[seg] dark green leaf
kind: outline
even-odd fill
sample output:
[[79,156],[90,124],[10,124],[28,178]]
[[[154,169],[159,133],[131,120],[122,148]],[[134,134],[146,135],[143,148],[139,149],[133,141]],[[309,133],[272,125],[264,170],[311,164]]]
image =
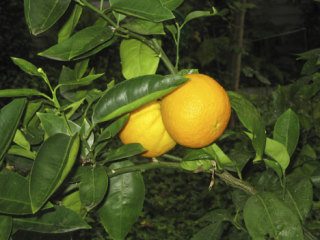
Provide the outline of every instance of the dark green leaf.
[[210,11],[194,11],[188,14],[185,19],[183,24],[181,25],[183,26],[190,21],[197,18],[213,16],[217,14],[217,13],[214,8],[212,12]]
[[117,41],[118,38],[115,36],[112,37],[112,38],[102,44],[99,45],[93,49],[85,53],[74,58],[73,60],[80,60],[85,59],[99,52],[108,47]]
[[16,215],[31,214],[31,205],[28,190],[28,185],[29,183],[27,179],[16,173],[5,171],[0,172],[0,212],[6,214],[12,214]]
[[301,224],[297,216],[280,200],[272,193],[264,192],[255,195],[249,198],[245,206],[244,211],[244,220],[247,228],[250,235],[253,239],[265,239],[265,235],[275,239],[292,240],[292,239],[299,240],[304,240]]
[[31,101],[27,103],[26,110],[23,118],[23,122],[22,124],[25,129],[26,129],[29,123],[33,118],[37,118],[36,113],[41,107],[42,106],[42,102],[40,101]]
[[139,34],[146,35],[156,35],[160,34],[161,35],[165,34],[164,30],[163,25],[162,23],[157,23],[141,19],[134,19],[132,20],[127,22],[122,26],[129,30]]
[[184,0],[161,0],[162,4],[167,8],[171,10],[174,10],[183,3]]
[[102,131],[97,140],[98,143],[102,141],[104,141],[113,137],[117,135],[127,122],[129,118],[129,114],[126,114],[118,119],[112,123]]
[[116,149],[113,149],[103,154],[102,157],[103,161],[101,161],[101,164],[105,164],[105,163],[117,160],[131,157],[142,153],[146,151],[141,144],[137,143],[133,143],[129,144],[123,145],[122,146]]
[[160,59],[157,53],[152,49],[144,43],[138,40],[134,39],[130,39],[128,40],[122,40],[120,47],[120,55],[122,67],[122,72],[123,76],[127,79],[131,79],[137,77],[145,75],[150,75],[156,73]]
[[144,19],[150,20],[156,22],[160,22],[166,20],[172,19],[175,17],[172,13],[168,8],[164,7],[160,0],[137,0],[133,1],[127,0],[112,0],[111,3],[111,8],[115,11],[122,13],[126,15],[129,15]]
[[167,94],[172,91],[187,80],[184,77],[175,75],[164,76],[156,75],[146,75],[148,76],[143,76],[132,79],[131,80],[122,82],[105,92],[105,93],[100,99],[97,103],[94,108],[93,117],[93,122],[96,123],[107,121],[117,117],[123,114],[131,111],[147,103],[157,99]]
[[[98,212],[99,217],[103,226],[113,239],[119,240],[125,239],[125,237],[140,214],[142,210],[144,200],[145,192],[144,184],[142,176],[140,172],[132,172],[113,177],[110,180],[110,182],[108,194],[104,203]],[[132,165],[131,163],[127,162],[122,162],[118,163],[114,163],[112,166],[113,169],[124,167]]]
[[240,121],[243,125],[246,128],[253,134],[252,143],[254,148],[256,152],[256,161],[261,160],[265,149],[266,140],[265,127],[262,119],[260,114],[256,108],[246,99],[239,94],[234,92],[228,92],[230,99],[232,107],[235,111]]
[[0,239],[3,240],[9,240],[10,234],[11,236],[12,224],[12,217],[10,216],[0,215]]
[[79,146],[79,137],[76,135],[72,137],[64,134],[59,133],[50,137],[44,142],[40,148],[31,171],[29,189],[32,206],[32,210],[34,213],[38,211],[61,184],[71,169],[77,157]]
[[300,128],[299,123],[299,119],[295,112],[293,110],[289,109],[278,118],[274,128],[273,137],[275,140],[281,143],[286,147],[288,152],[290,156],[292,155],[297,145],[299,138],[299,134]]
[[211,224],[203,228],[194,235],[191,239],[192,240],[216,240],[221,239],[221,236],[223,232],[223,229],[222,222],[218,222],[218,223]]
[[76,33],[66,40],[59,43],[38,54],[40,55],[49,58],[62,61],[66,61],[74,59],[92,50],[102,44],[103,44],[112,38],[113,34],[112,30],[108,27],[104,26],[94,25],[81,30]]
[[36,113],[39,118],[41,122],[41,124],[47,136],[48,137],[52,136],[58,133],[62,133],[70,136],[80,131],[80,126],[69,120],[68,119],[68,123],[65,118],[61,116],[57,116],[56,114],[52,113]]
[[91,227],[82,219],[80,215],[62,206],[55,206],[54,210],[42,213],[38,216],[33,217],[15,218],[13,220],[14,228],[16,229],[36,232],[45,233],[61,233],[72,232],[81,229],[90,229]]
[[[309,179],[300,174],[297,174],[293,173],[288,176],[287,179],[286,191],[285,193],[284,200],[294,213],[296,213],[302,223],[308,215],[312,207],[313,201],[313,188],[311,183]],[[282,190],[281,193],[279,191],[279,196],[282,196]]]
[[11,57],[12,61],[23,71],[30,75],[38,76],[42,76],[41,75],[38,71],[38,68],[36,66],[29,62],[23,59],[14,57]]
[[70,4],[71,0],[48,0],[44,1],[40,0],[24,0],[24,8],[25,18],[29,28],[33,35],[37,35],[47,30],[56,23],[65,12]]
[[79,187],[80,194],[80,198],[82,203],[87,209],[89,211],[99,204],[103,199],[106,193],[107,193],[108,185],[108,177],[104,168],[104,167],[97,165],[98,166],[88,167],[83,167],[81,171],[81,179]]
[[21,89],[17,88],[19,89],[4,89],[0,90],[0,97],[21,97],[38,96],[44,96],[44,94],[35,89],[27,89],[25,88]]
[[57,88],[63,86],[74,86],[72,87],[83,86],[90,85],[93,81],[99,78],[105,74],[103,73],[99,74],[89,74],[88,76],[72,81],[65,82],[61,82],[57,87]]
[[58,34],[58,41],[59,43],[62,42],[70,37],[74,30],[76,26],[77,25],[82,13],[82,8],[80,5],[76,4],[69,18],[60,30]]
[[0,110],[0,137],[1,135],[0,142],[0,163],[2,162],[4,154],[6,153],[15,135],[16,131],[24,110],[26,104],[26,100],[24,99],[15,99]]

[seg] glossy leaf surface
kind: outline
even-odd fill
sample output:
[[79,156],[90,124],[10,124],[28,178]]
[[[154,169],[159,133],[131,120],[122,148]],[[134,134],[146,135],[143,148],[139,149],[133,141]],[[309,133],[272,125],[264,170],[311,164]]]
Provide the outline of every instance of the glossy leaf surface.
[[11,216],[1,215],[0,216],[0,239],[3,240],[8,240],[11,234],[12,226],[12,218]]
[[32,34],[37,35],[47,30],[55,24],[65,12],[70,4],[71,0],[48,0],[44,1],[40,0],[24,0],[24,8],[25,18],[29,28]]
[[123,114],[131,111],[147,103],[157,99],[167,94],[172,91],[187,80],[181,76],[176,75],[176,76],[171,75],[167,76],[155,75],[148,75],[135,78],[128,81],[121,82],[107,91],[105,93],[98,101],[94,108],[93,117],[93,122],[96,123],[107,121],[119,116]]
[[88,167],[83,167],[81,170],[81,179],[79,187],[80,197],[82,204],[88,209],[86,210],[90,210],[99,204],[103,199],[107,191],[108,187],[108,177],[105,170],[102,166],[96,165],[98,166]]
[[81,30],[76,33],[69,38],[59,43],[40,53],[38,55],[53,59],[63,61],[68,61],[80,56],[106,42],[112,38],[113,34],[112,30],[105,26],[94,25]]
[[[144,200],[145,192],[144,184],[142,176],[140,172],[132,172],[113,177],[110,180],[110,184],[108,194],[105,201],[99,210],[98,214],[102,224],[111,237],[118,240],[125,239],[125,237],[140,214],[141,213]],[[126,162],[116,163],[112,165],[112,168],[119,168],[131,165]]]
[[72,137],[64,134],[59,133],[50,137],[44,142],[40,148],[31,171],[29,189],[33,212],[37,212],[45,203],[54,192],[58,188],[65,178],[75,162],[79,147],[79,138],[77,135]]
[[0,164],[2,161],[5,153],[7,152],[14,137],[19,123],[23,113],[26,104],[26,100],[24,99],[15,99],[5,106],[0,110],[0,137],[1,135],[0,142]]

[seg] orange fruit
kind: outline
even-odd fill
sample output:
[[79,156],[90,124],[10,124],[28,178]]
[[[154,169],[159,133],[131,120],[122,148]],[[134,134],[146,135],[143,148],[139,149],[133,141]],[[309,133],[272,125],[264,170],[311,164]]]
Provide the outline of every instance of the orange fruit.
[[221,136],[228,124],[231,113],[231,107],[228,95],[222,86],[215,80],[207,75],[199,74],[190,74],[185,76],[190,80],[163,98],[161,102],[161,112],[164,125],[170,135],[175,141],[181,145],[192,148],[199,148],[207,146]]
[[161,115],[160,108],[160,103],[156,101],[143,106],[137,109],[131,113],[128,121],[120,133],[120,137],[121,141],[125,144],[134,143],[140,143],[147,151],[141,156],[148,157],[156,157],[161,155],[168,151],[174,147],[176,143],[170,136],[164,127]]

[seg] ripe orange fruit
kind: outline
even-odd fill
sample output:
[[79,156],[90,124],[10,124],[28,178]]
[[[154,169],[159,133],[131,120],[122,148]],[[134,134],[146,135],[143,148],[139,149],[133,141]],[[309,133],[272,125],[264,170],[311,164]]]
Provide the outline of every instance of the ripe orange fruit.
[[222,86],[215,80],[207,75],[199,74],[190,74],[185,76],[190,80],[163,98],[161,105],[161,112],[164,125],[170,135],[175,141],[181,145],[192,148],[200,148],[208,145],[221,136],[227,126],[231,113],[231,107],[228,95]]
[[168,151],[174,147],[176,143],[170,136],[164,127],[161,115],[160,108],[160,103],[156,101],[143,106],[132,112],[127,123],[120,133],[120,137],[121,141],[125,144],[134,143],[140,143],[147,151],[141,156],[150,157],[156,157],[161,155]]

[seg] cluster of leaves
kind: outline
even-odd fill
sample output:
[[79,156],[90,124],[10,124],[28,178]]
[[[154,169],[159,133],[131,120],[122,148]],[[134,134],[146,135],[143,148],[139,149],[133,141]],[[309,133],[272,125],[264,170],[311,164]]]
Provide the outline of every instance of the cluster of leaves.
[[[232,106],[246,131],[228,132],[221,139],[233,138],[250,143],[250,152],[228,152],[216,143],[202,149],[188,150],[181,157],[165,155],[154,161],[143,160],[139,155],[146,150],[139,144],[116,145],[116,136],[126,122],[131,111],[147,103],[161,98],[188,80],[182,76],[194,70],[179,70],[179,48],[181,31],[188,22],[199,17],[214,16],[217,11],[194,11],[186,15],[182,22],[175,19],[175,9],[184,1],[180,0],[134,0],[111,0],[108,8],[104,9],[103,0],[100,9],[88,1],[24,0],[25,16],[31,33],[37,35],[51,28],[65,13],[68,8],[73,8],[69,17],[59,32],[57,44],[43,51],[38,55],[60,61],[75,61],[74,67],[62,67],[58,81],[51,81],[44,70],[21,58],[12,58],[13,62],[24,72],[41,80],[47,88],[47,92],[30,88],[0,89],[0,97],[15,97],[0,112],[1,153],[0,194],[0,235],[2,239],[14,238],[22,231],[45,233],[69,233],[78,230],[93,231],[98,237],[102,229],[113,239],[124,239],[141,212],[145,196],[145,188],[141,171],[162,167],[175,168],[191,172],[203,172],[215,175],[235,188],[242,189],[245,193],[235,192],[233,200],[236,211],[216,208],[200,220],[211,223],[194,235],[192,239],[218,239],[223,232],[224,222],[229,222],[237,229],[233,237],[251,236],[260,240],[266,236],[282,239],[303,239],[304,235],[313,235],[303,228],[307,216],[311,209],[313,194],[312,187],[313,173],[319,169],[319,165],[315,165],[312,172],[305,170],[305,162],[289,166],[299,138],[300,128],[298,115],[291,109],[286,110],[276,121],[272,138],[267,137],[264,122],[255,106],[239,94],[229,91]],[[125,81],[108,83],[107,89],[92,89],[92,83],[103,75],[89,67],[89,57],[112,45],[121,40],[119,49]],[[161,35],[170,34],[177,47],[175,64],[171,63],[162,47]],[[96,13],[99,18],[93,25],[74,32],[84,8]],[[255,183],[253,187],[242,180],[244,168],[250,162],[270,171],[253,172],[247,179]],[[171,75],[155,75],[161,58]],[[235,177],[228,172],[234,172]]]

